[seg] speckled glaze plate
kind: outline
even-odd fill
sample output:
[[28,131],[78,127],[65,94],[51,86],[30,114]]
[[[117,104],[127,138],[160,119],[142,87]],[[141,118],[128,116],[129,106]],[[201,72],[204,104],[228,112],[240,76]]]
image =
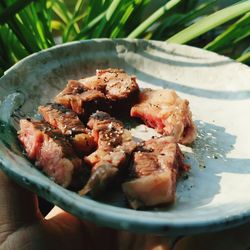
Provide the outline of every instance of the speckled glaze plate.
[[[246,66],[235,62],[225,57],[193,47],[170,44],[163,42],[136,40],[117,40],[101,39],[66,44],[54,47],[48,50],[29,56],[8,70],[0,80],[0,118],[5,122],[0,124],[0,167],[12,178],[24,186],[50,201],[80,218],[89,220],[99,224],[121,229],[171,235],[179,235],[219,230],[238,225],[250,220],[250,132],[250,69]],[[193,146],[183,148],[186,157],[186,161],[192,165],[189,175],[179,181],[177,188],[177,195],[175,204],[165,207],[160,207],[145,211],[135,211],[127,207],[122,194],[118,191],[110,192],[105,195],[102,201],[96,201],[86,197],[80,197],[75,193],[60,187],[36,169],[24,156],[16,137],[15,122],[15,113],[18,108],[19,115],[35,116],[38,105],[50,101],[65,85],[68,80],[90,75],[95,73],[95,68],[120,67],[137,76],[140,87],[169,88],[176,90],[181,97],[189,100],[194,119],[198,129],[198,137]],[[145,138],[153,132],[140,125],[132,130],[135,136]]]

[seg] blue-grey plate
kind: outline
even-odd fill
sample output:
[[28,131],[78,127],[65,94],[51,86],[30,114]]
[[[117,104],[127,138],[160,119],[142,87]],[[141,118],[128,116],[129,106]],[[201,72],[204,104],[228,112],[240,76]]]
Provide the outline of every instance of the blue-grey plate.
[[[192,47],[153,41],[133,40],[118,40],[100,39],[59,45],[45,51],[31,55],[10,68],[0,80],[0,118],[5,122],[0,124],[0,167],[12,178],[34,192],[80,218],[89,220],[99,224],[121,229],[162,234],[177,235],[219,230],[241,224],[250,220],[250,132],[250,69],[246,66],[216,54]],[[165,88],[171,88],[176,90],[180,96],[189,100],[194,119],[198,129],[198,137],[192,147],[183,147],[187,161],[193,166],[187,178],[180,179],[178,184],[176,201],[173,205],[141,211],[129,209],[122,194],[117,190],[106,194],[101,201],[96,201],[86,197],[80,197],[75,193],[60,187],[36,169],[25,157],[17,140],[16,131],[16,121],[15,112],[19,115],[34,116],[39,104],[43,104],[51,100],[65,85],[68,79],[75,79],[95,73],[95,68],[120,67],[137,76],[140,87]],[[147,138],[153,131],[143,126],[139,126],[131,130],[136,137]]]

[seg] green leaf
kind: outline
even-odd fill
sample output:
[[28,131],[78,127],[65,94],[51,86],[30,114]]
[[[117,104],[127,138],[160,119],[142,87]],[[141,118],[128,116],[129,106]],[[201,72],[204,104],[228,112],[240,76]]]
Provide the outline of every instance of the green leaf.
[[0,13],[0,24],[3,24],[7,22],[10,18],[14,17],[16,13],[17,13],[25,7],[32,2],[34,2],[34,0],[18,0],[20,1],[16,1],[2,11],[2,13]]
[[118,7],[122,0],[113,0],[107,10],[105,14],[105,15],[101,21],[100,25],[98,27],[95,31],[93,35],[93,37],[99,38],[102,34],[103,37],[103,32],[104,28],[107,28],[107,26]]
[[235,44],[240,42],[246,38],[250,36],[250,31],[249,29],[246,33],[239,37],[234,41]]
[[115,12],[121,1],[122,0],[113,0],[111,4],[107,10],[106,15],[106,20],[109,21],[112,17]]
[[110,4],[111,0],[102,1],[100,0],[86,0],[86,8],[85,13],[86,11],[87,15],[84,21],[83,26],[84,27],[94,20],[97,17],[102,13],[107,10],[107,9]]
[[248,1],[242,1],[229,7],[225,8],[199,20],[197,22],[185,29],[171,37],[167,40],[168,42],[179,43],[185,43],[195,38],[196,38],[210,30],[223,24],[229,21],[250,11],[250,0],[246,0]]
[[235,59],[239,62],[246,63],[249,63],[250,61],[250,46],[246,51],[246,52],[242,54],[239,58]]
[[218,36],[211,42],[204,47],[206,49],[210,50],[217,51],[222,48],[225,48],[226,46],[230,46],[234,40],[238,39],[238,38],[246,35],[246,33],[250,31],[250,12],[249,12],[246,14],[239,20],[235,23],[231,25],[228,29]]
[[216,0],[212,0],[205,3],[203,3],[197,6],[193,6],[194,8],[186,13],[174,13],[171,15],[166,17],[159,26],[153,33],[153,39],[159,39],[161,40],[164,36],[166,39],[166,35],[169,37],[179,31],[185,28],[197,18],[198,18],[211,11],[215,4]]
[[51,30],[50,29],[50,24],[47,23],[48,15],[47,17],[48,11],[47,9],[46,11],[46,1],[44,0],[40,0],[34,4],[34,7],[37,14],[37,29],[40,35],[40,38],[42,42],[42,47],[43,49],[48,48],[54,45],[55,44],[54,41]]
[[66,7],[65,3],[64,3],[60,1],[54,1],[54,5],[53,3],[52,7],[56,15],[66,24],[71,20],[72,16],[68,9]]
[[82,38],[84,36],[85,36],[87,32],[88,32],[92,29],[102,20],[106,13],[107,12],[104,12],[102,13],[93,20],[80,31],[81,32],[77,34],[74,38],[74,40],[78,40]]
[[80,21],[82,19],[86,16],[86,13],[81,14],[83,15],[76,16],[73,20],[68,23],[64,31],[63,36],[63,42],[71,41],[74,40],[74,36],[76,34],[74,31],[74,35],[71,36],[70,35],[72,32],[73,34],[72,29],[72,28],[76,22]]
[[204,15],[206,13],[212,9],[212,7],[215,7],[215,4],[217,0],[213,0],[205,3],[200,4],[198,7],[193,10],[190,11],[185,15],[181,18],[180,19],[177,23],[179,25],[186,25],[191,24],[189,23],[195,20],[195,19],[200,17]]
[[169,2],[161,7],[151,15],[144,21],[134,30],[128,35],[128,38],[136,38],[138,37],[144,32],[153,24],[157,21],[165,14],[179,3],[182,0],[170,0]]
[[134,5],[129,5],[124,14],[119,21],[119,22],[115,27],[111,34],[111,38],[115,38],[119,36],[119,34],[121,34],[122,29],[124,26],[126,22],[132,13],[134,11],[135,7]]

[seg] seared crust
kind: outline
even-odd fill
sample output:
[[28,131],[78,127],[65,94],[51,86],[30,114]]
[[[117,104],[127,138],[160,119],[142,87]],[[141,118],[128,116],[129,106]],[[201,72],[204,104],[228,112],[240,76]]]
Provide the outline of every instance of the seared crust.
[[83,118],[85,117],[86,118],[97,109],[100,108],[104,107],[108,108],[108,107],[105,96],[103,93],[97,90],[89,90],[84,87],[80,82],[74,80],[70,80],[67,85],[65,89],[55,97],[55,102],[60,104],[66,107],[71,109]]
[[83,133],[87,132],[85,127],[78,117],[77,114],[70,109],[60,104],[54,103],[48,103],[48,104],[40,106],[39,106],[38,110],[39,112],[48,123],[55,128],[57,128],[63,133],[61,134],[70,135],[78,133]]
[[85,155],[91,153],[95,149],[96,145],[93,138],[90,133],[89,129],[86,128],[80,120],[75,112],[71,110],[60,104],[54,103],[49,103],[45,105],[38,108],[39,112],[48,123],[55,128],[60,130],[61,133],[69,137],[75,149],[79,154],[83,154]]
[[59,103],[73,110],[83,118],[87,119],[89,115],[98,110],[115,113],[119,111],[128,112],[131,107],[138,99],[139,91],[139,87],[136,81],[136,76],[129,76],[124,70],[118,69],[113,69],[109,69],[99,70],[96,71],[96,75],[78,80],[70,80],[68,84],[64,90],[55,97],[55,102]]

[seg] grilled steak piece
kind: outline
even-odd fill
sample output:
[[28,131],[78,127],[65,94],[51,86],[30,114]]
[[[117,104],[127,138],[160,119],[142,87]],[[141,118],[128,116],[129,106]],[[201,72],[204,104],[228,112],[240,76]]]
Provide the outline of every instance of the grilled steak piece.
[[31,160],[35,161],[35,165],[39,168],[57,183],[63,186],[63,187],[78,188],[83,185],[85,174],[82,160],[76,156],[71,144],[66,138],[62,136],[59,130],[54,129],[47,123],[43,121],[39,121],[27,119],[20,119],[20,129],[18,138],[23,145],[26,151],[27,155]]
[[123,183],[122,188],[132,208],[136,209],[140,207],[150,206],[172,202],[175,200],[176,184],[177,179],[181,172],[187,170],[187,166],[183,162],[183,156],[177,143],[174,142],[172,137],[163,136],[145,142],[143,146],[136,152],[134,154],[133,162],[131,168],[131,173],[133,180]]
[[136,147],[136,143],[132,139],[130,132],[124,128],[122,123],[114,118],[110,117],[110,115],[104,112],[98,111],[91,116],[88,125],[92,130],[92,133],[98,145],[97,150],[88,156],[87,155],[84,159],[91,168],[91,176],[89,181],[82,191],[80,191],[80,194],[83,195],[90,191],[94,195],[100,193],[101,189],[111,182],[118,177],[120,173],[124,171],[131,154]]
[[107,99],[111,101],[111,103],[123,100],[127,100],[127,102],[133,102],[137,100],[139,92],[139,87],[136,81],[136,76],[129,76],[124,70],[120,69],[112,68],[107,69],[99,70],[96,71],[96,76],[91,77],[78,80],[88,89],[99,90],[105,94]]
[[59,129],[62,133],[66,135],[70,135],[78,133],[83,133],[87,132],[85,127],[78,117],[76,113],[62,105],[55,103],[48,103],[48,104],[41,106],[39,106],[38,110],[39,112],[48,123],[52,126]]
[[87,154],[93,152],[96,146],[94,139],[91,135],[90,132],[83,124],[80,120],[75,112],[71,110],[60,104],[54,103],[49,103],[45,105],[38,108],[39,112],[48,123],[55,128],[59,129],[62,134],[70,136],[70,140],[71,139],[74,146],[75,150],[80,153]]
[[115,112],[120,111],[128,112],[132,105],[138,100],[139,92],[139,88],[135,76],[130,76],[124,71],[120,69],[107,69],[105,70],[97,70],[96,75],[91,77],[85,78],[78,80],[70,80],[68,84],[64,90],[55,97],[55,102],[59,103],[71,109],[81,116],[82,119],[88,119],[89,115],[98,110],[117,113]]
[[55,97],[55,102],[61,104],[66,107],[71,109],[83,118],[87,118],[87,117],[98,109],[103,108],[108,108],[109,106],[107,104],[105,96],[103,93],[97,90],[90,90],[84,87],[84,85],[79,82],[74,80],[70,80],[67,85],[65,89]]
[[171,90],[163,89],[159,90],[145,89],[140,93],[139,103],[133,106],[131,110],[131,117],[137,117],[143,120],[145,124],[156,129],[160,133],[167,135],[173,136],[177,142],[184,144],[189,144],[193,142],[196,137],[196,128],[192,120],[192,116],[189,107],[189,102],[180,98],[175,91]]

